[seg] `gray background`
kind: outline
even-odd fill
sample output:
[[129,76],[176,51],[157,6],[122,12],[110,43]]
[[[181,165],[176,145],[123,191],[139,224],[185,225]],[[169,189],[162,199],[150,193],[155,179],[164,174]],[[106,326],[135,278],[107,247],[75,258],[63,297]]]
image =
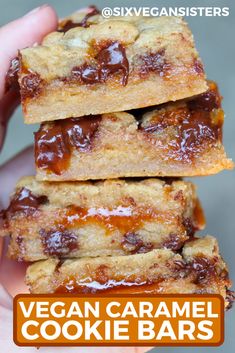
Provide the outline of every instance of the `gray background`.
[[[62,1],[46,1],[55,7],[61,17],[79,8],[88,5],[92,2],[101,8],[107,6],[159,6],[230,6],[230,17],[205,17],[187,18],[195,37],[196,44],[205,65],[208,77],[218,82],[224,99],[223,104],[226,115],[224,131],[224,142],[228,154],[235,162],[235,127],[234,108],[235,98],[234,94],[235,62],[235,5],[234,0],[223,1],[211,0],[205,1],[193,0],[183,1],[179,0],[171,1],[108,1],[78,1],[74,0]],[[205,210],[207,221],[206,232],[217,236],[220,244],[221,252],[229,265],[231,277],[235,281],[235,263],[234,259],[235,237],[234,233],[235,217],[235,171],[221,173],[215,176],[194,179],[198,187],[198,192]],[[0,157],[0,164],[5,161],[26,146],[33,142],[33,131],[37,131],[37,126],[24,126],[20,109],[18,109],[10,123],[5,145]],[[213,351],[227,353],[234,351],[235,343],[235,309],[226,313],[226,333],[225,342],[221,347],[213,348],[163,348],[155,349],[165,352],[208,352]],[[0,0],[0,26],[13,19],[21,16],[33,8],[43,4],[42,0]]]

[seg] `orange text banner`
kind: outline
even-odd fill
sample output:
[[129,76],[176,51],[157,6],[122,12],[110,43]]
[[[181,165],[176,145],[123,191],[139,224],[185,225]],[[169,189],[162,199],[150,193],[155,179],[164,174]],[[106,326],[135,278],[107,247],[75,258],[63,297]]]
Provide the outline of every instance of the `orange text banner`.
[[148,296],[110,295],[106,296],[94,295],[83,296],[77,295],[29,295],[23,294],[14,297],[14,340],[17,345],[24,346],[156,346],[166,345],[183,346],[215,346],[223,343],[224,333],[224,303],[223,298],[217,295],[164,295]]

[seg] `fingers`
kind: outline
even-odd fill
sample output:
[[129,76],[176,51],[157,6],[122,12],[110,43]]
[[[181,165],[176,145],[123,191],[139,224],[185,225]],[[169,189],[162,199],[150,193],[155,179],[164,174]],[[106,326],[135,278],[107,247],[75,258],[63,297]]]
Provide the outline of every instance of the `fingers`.
[[42,38],[48,33],[56,29],[57,25],[57,16],[53,8],[48,5],[45,5],[32,11],[23,17],[12,22],[0,28],[0,50],[1,54],[0,59],[0,99],[4,96],[5,79],[5,75],[9,68],[10,62],[16,55],[17,57],[18,50],[32,45],[37,42],[41,42]]
[[[0,181],[0,193],[1,197],[0,202],[0,209],[7,207],[9,202],[9,195],[13,190],[17,181],[21,176],[26,175],[31,175],[34,173],[34,169],[33,146],[27,148],[19,154],[9,161],[3,165],[0,169],[0,180],[4,180],[4,185]],[[18,263],[7,258],[6,254],[7,250],[8,243],[8,239],[0,239],[0,257],[1,261],[0,272],[0,282],[11,295],[13,296],[21,292],[27,292],[27,288],[24,282],[25,273],[26,269],[26,264]],[[0,292],[0,306],[1,304],[1,295],[4,294]]]
[[13,353],[13,349],[10,349],[9,344],[12,340],[11,336],[12,334],[12,311],[9,309],[5,307],[0,304],[0,335],[1,349],[6,351],[10,353]]
[[135,352],[136,353],[143,353],[148,352],[154,348],[155,347],[136,347]]
[[[0,209],[4,207],[5,208],[9,205],[9,195],[13,190],[17,181],[21,176],[26,175],[32,175],[34,172],[34,167],[33,148],[34,147],[30,146],[6,163],[0,168],[0,180],[4,180],[4,185],[0,184],[0,193],[1,197],[0,202]],[[20,293],[24,293],[28,291],[26,286],[24,282],[25,273],[27,265],[24,263],[19,263],[15,261],[8,259],[6,255],[8,246],[9,239],[0,239],[0,257],[1,261],[0,270],[0,282],[8,292],[13,296]],[[1,291],[0,293],[0,306],[1,304]]]
[[57,16],[53,8],[48,5],[44,5],[32,11],[21,18],[14,21],[0,28],[0,53],[1,51],[0,60],[0,152],[3,145],[8,120],[19,102],[19,98],[16,92],[9,92],[5,95],[5,82],[6,74],[9,68],[11,60],[18,55],[18,49],[33,45],[35,43],[40,42],[46,34],[56,29],[58,20],[57,21]]
[[12,309],[12,298],[3,286],[0,283],[0,305],[5,308],[10,309]]
[[5,137],[7,126],[8,121],[10,117],[13,113],[19,103],[20,99],[18,92],[14,91],[9,91],[2,99],[0,102],[0,151],[2,149]]
[[13,190],[17,181],[21,177],[25,175],[31,175],[35,174],[34,158],[33,153],[33,147],[31,146],[21,152],[9,161],[0,167],[0,181],[5,181],[0,183],[0,209],[7,206],[9,202],[9,195]]
[[[9,294],[13,297],[18,294],[21,293],[27,293],[28,289],[24,281],[27,265],[26,263],[20,262],[15,261],[8,258],[6,254],[7,254],[9,239],[5,238],[4,240],[3,253],[1,260],[0,273],[0,282],[1,284]],[[1,296],[0,298],[0,306],[1,304]]]

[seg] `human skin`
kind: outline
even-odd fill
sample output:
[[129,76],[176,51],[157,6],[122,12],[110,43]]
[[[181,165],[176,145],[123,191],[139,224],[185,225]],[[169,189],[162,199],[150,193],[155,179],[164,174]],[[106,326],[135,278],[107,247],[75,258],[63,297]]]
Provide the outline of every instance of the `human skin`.
[[[24,16],[0,28],[0,133],[0,152],[3,145],[8,122],[19,102],[19,94],[15,91],[11,91],[5,94],[5,77],[11,61],[17,54],[18,49],[33,45],[35,43],[39,43],[46,34],[56,29],[57,25],[57,16],[53,8],[47,5],[43,5]],[[14,262],[6,258],[7,241],[0,240],[0,254],[1,258],[0,269],[0,339],[1,351],[12,353],[18,352],[35,353],[39,351],[33,347],[18,347],[13,343],[12,336],[12,296],[18,293],[27,291],[23,281],[26,265]],[[13,189],[16,182],[21,176],[35,174],[34,167],[33,148],[29,147],[0,167],[0,209],[7,207],[9,196]],[[125,353],[140,353],[148,351],[151,348],[136,348],[138,347],[124,348],[113,347],[105,348],[88,348],[84,347],[78,348],[69,348],[57,347],[56,351],[62,353],[72,352],[81,353],[117,353],[121,351]],[[55,348],[42,347],[39,352],[46,353],[51,353],[55,351]]]

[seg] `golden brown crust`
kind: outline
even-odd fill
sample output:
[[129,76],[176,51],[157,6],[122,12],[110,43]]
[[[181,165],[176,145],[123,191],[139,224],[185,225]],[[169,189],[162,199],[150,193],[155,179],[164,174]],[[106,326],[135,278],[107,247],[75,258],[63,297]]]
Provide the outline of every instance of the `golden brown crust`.
[[33,261],[47,258],[51,256],[66,257],[102,256],[107,255],[122,255],[146,252],[156,248],[166,248],[178,251],[189,237],[193,236],[195,230],[204,228],[204,218],[197,199],[194,186],[190,182],[152,179],[137,181],[111,180],[102,182],[49,183],[45,182],[37,182],[32,176],[21,180],[18,184],[10,205],[6,211],[4,225],[0,230],[0,235],[11,235],[9,250],[10,257],[20,260]]
[[55,32],[48,35],[40,46],[20,50],[20,66],[19,81],[21,88],[22,103],[26,123],[33,123],[75,117],[121,111],[144,107],[180,99],[204,92],[207,88],[202,64],[195,48],[192,35],[185,22],[180,17],[161,17],[157,18],[131,17],[103,19],[99,14],[89,18],[91,24],[85,28],[80,25],[65,32]]
[[181,254],[176,254],[170,250],[154,250],[146,254],[141,254],[117,257],[90,258],[66,260],[62,263],[55,259],[51,259],[33,264],[27,270],[26,281],[29,286],[32,293],[85,293],[89,292],[93,293],[97,292],[114,293],[130,293],[134,294],[148,291],[148,293],[185,293],[189,294],[196,293],[209,293],[220,294],[225,298],[227,289],[231,284],[228,278],[227,268],[219,254],[217,241],[214,237],[206,236],[205,238],[195,239],[185,245]]
[[222,143],[222,130],[224,113],[221,107],[221,98],[215,82],[208,82],[210,89],[205,93],[190,99],[162,105],[151,109],[135,111],[131,114],[125,113],[113,113],[96,116],[73,119],[69,119],[43,124],[40,129],[35,135],[35,155],[37,170],[37,179],[54,181],[73,180],[101,179],[140,176],[189,176],[214,174],[224,169],[231,169],[233,165],[232,161],[227,158]]

